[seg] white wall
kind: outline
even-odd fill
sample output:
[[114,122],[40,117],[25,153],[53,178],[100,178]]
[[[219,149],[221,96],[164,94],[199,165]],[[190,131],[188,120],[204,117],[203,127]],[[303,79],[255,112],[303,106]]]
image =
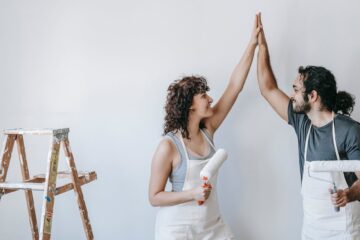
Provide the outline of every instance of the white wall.
[[[148,204],[147,193],[151,157],[161,136],[163,120],[163,108],[167,86],[175,79],[187,74],[200,74],[207,77],[215,100],[221,96],[233,68],[238,61],[249,39],[254,13],[261,10],[270,49],[272,63],[280,88],[291,94],[291,85],[299,65],[322,65],[332,70],[337,78],[339,87],[359,96],[360,31],[357,24],[360,4],[357,0],[341,1],[318,0],[219,1],[194,0],[190,1],[93,1],[36,1],[0,0],[0,7],[0,128],[71,127],[70,140],[79,170],[97,170],[98,180],[83,187],[84,194],[96,239],[152,239],[156,210]],[[228,150],[230,156],[220,175],[218,192],[223,215],[239,239],[256,240],[260,239],[277,240],[299,239],[302,217],[296,137],[291,127],[281,120],[261,97],[258,90],[254,64],[245,87],[228,118],[216,135],[215,142]],[[0,239],[31,239],[24,194],[19,192],[4,196],[0,203]],[[85,239],[73,192],[56,197],[53,230],[53,239]],[[31,173],[36,174],[44,171],[49,141],[46,137],[29,137],[25,137]],[[19,163],[15,153],[9,172],[9,180],[20,179]],[[35,198],[39,218],[42,193],[36,193]],[[359,106],[357,105],[352,117],[359,120]]]

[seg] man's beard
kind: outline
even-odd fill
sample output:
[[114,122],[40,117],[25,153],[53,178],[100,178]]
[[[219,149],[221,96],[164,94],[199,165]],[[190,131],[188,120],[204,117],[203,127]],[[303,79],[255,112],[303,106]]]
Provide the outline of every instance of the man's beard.
[[304,114],[308,113],[311,109],[311,107],[309,103],[309,102],[304,101],[303,103],[299,105],[298,103],[297,105],[295,101],[294,103],[294,99],[292,103],[293,105],[293,111],[296,113],[300,113]]

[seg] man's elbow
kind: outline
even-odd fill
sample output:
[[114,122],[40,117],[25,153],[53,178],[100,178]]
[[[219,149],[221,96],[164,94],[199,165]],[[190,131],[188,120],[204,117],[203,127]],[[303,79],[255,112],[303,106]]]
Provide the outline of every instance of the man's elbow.
[[266,95],[275,90],[278,88],[276,82],[271,81],[267,80],[263,80],[265,81],[259,81],[259,88],[261,93],[265,98],[265,94]]
[[261,96],[265,98],[267,97],[267,93],[266,90],[260,89]]

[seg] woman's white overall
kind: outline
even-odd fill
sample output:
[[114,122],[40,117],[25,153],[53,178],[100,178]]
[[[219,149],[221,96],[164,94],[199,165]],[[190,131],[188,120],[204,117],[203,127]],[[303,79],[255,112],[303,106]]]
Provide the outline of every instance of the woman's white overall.
[[[155,239],[159,240],[226,240],[235,239],[229,227],[224,222],[221,217],[219,210],[216,191],[216,183],[217,175],[210,180],[213,187],[213,189],[208,198],[203,205],[198,205],[197,201],[192,201],[172,206],[160,207],[156,218]],[[201,185],[200,172],[209,160],[210,159],[198,160],[189,159],[184,143],[183,139],[181,138],[182,145],[185,151],[187,162],[187,168],[183,191],[195,188]],[[214,146],[204,133],[203,134],[205,138],[212,148],[216,149]]]

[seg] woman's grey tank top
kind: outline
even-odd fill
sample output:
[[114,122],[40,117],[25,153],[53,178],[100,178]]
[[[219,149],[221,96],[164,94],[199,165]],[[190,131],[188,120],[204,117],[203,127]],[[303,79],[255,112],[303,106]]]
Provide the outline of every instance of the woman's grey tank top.
[[[165,136],[171,139],[175,145],[179,153],[180,157],[180,162],[176,168],[172,170],[171,175],[170,173],[169,179],[172,184],[172,191],[174,192],[178,192],[182,191],[185,179],[187,167],[187,163],[185,151],[187,151],[183,146],[180,139],[174,134],[174,133],[170,132],[165,135]],[[203,160],[211,157],[215,154],[216,150],[208,143],[210,148],[210,152],[207,156],[201,157],[194,156],[189,153],[188,151],[188,155],[190,159],[195,160]],[[202,131],[211,142],[213,145],[213,140],[208,132],[204,129]],[[206,142],[208,142],[207,138],[206,140],[205,138]]]

